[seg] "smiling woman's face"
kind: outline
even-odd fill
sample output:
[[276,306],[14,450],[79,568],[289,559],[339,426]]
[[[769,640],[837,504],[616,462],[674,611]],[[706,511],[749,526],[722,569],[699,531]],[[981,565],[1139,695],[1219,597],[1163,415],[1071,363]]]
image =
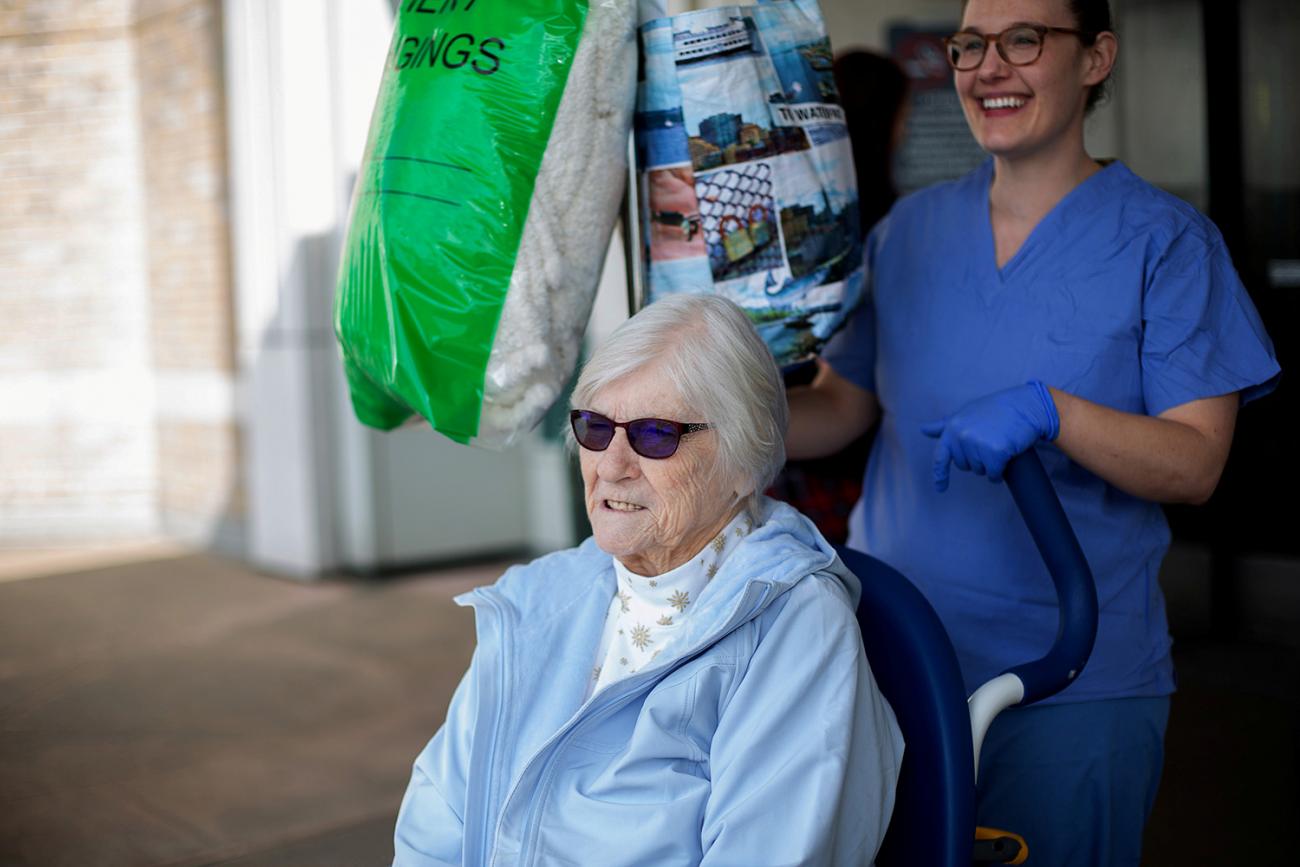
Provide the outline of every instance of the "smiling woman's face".
[[[638,575],[658,575],[684,563],[713,539],[742,507],[736,486],[715,470],[717,451],[716,432],[709,430],[683,435],[675,455],[665,459],[646,459],[631,450],[625,429],[619,427],[606,451],[592,451],[579,447],[586,507],[597,545]],[[647,416],[687,423],[716,423],[713,419],[697,418],[653,366],[610,384],[596,394],[588,408],[620,423]]]
[[[1041,57],[1028,66],[1014,66],[1004,61],[991,43],[980,67],[955,73],[955,83],[970,129],[981,146],[994,156],[1012,158],[1051,152],[1055,147],[1082,147],[1082,131],[1088,90],[1109,74],[1109,63],[1070,34],[1051,33],[1046,36]],[[964,10],[962,29],[984,34],[996,33],[1014,25],[1028,23],[1067,28],[1078,26],[1066,0],[969,0]]]

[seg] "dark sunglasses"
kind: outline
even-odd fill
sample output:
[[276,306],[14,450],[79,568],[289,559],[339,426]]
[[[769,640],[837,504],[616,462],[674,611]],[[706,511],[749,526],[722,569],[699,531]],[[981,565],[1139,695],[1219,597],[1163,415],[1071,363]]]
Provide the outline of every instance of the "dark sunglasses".
[[711,425],[704,423],[683,423],[657,418],[642,418],[620,423],[598,413],[584,410],[572,410],[570,414],[571,425],[577,441],[583,448],[594,451],[602,451],[608,448],[618,427],[625,429],[630,447],[640,456],[652,459],[664,459],[672,456],[677,450],[681,437],[687,434],[710,429]]

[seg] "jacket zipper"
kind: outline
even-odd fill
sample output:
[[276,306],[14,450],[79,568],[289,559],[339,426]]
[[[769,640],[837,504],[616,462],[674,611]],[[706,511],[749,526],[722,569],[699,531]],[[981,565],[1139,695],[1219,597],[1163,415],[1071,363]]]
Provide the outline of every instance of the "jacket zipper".
[[486,767],[487,779],[483,795],[485,802],[477,813],[484,818],[481,833],[480,863],[494,860],[494,853],[490,847],[492,835],[496,823],[488,811],[495,800],[493,796],[498,787],[495,768],[498,742],[500,738],[504,720],[506,671],[510,658],[508,651],[509,630],[503,628],[503,617],[500,606],[485,591],[475,595],[484,603],[485,609],[491,616],[501,644],[501,662],[498,669],[494,707],[495,712],[492,736],[487,755]]
[[[537,793],[545,792],[558,755],[565,744],[576,732],[580,723],[603,717],[637,695],[645,684],[653,682],[661,671],[694,657],[710,647],[721,638],[742,624],[751,620],[761,612],[772,588],[771,582],[761,581],[750,585],[744,593],[747,598],[755,587],[761,586],[761,594],[754,603],[737,605],[737,609],[747,609],[747,614],[730,618],[723,627],[710,634],[689,651],[632,680],[620,682],[621,686],[628,687],[597,709],[588,704],[577,711],[572,719],[545,743],[525,765],[525,770],[503,803],[503,808],[512,799],[530,764],[538,756],[549,752],[539,776]],[[539,796],[530,805],[521,836],[519,852],[524,863],[531,866],[537,859],[534,842],[540,820]]]

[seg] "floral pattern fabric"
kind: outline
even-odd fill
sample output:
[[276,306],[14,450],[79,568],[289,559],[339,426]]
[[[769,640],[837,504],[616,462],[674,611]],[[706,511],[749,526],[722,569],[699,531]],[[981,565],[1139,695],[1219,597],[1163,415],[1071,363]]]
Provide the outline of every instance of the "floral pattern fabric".
[[679,628],[690,616],[692,604],[729,554],[754,525],[743,510],[702,550],[681,566],[657,576],[644,576],[633,573],[615,558],[614,563],[618,587],[610,603],[605,627],[592,670],[588,695],[648,665],[668,647]]

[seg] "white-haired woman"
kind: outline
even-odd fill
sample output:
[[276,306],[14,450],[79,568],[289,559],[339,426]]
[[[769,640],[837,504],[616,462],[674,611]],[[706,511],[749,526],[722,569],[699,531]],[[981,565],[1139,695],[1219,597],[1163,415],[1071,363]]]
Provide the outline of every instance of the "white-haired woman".
[[419,757],[396,824],[396,864],[745,865],[870,865],[888,822],[903,744],[897,726],[867,667],[854,617],[859,585],[808,520],[761,494],[783,463],[786,407],[780,375],[767,349],[739,309],[721,298],[681,296],[660,300],[626,322],[595,352],[576,383],[571,416],[594,537],[579,546],[511,569],[496,583],[457,600],[476,609],[478,647],[441,728]]

